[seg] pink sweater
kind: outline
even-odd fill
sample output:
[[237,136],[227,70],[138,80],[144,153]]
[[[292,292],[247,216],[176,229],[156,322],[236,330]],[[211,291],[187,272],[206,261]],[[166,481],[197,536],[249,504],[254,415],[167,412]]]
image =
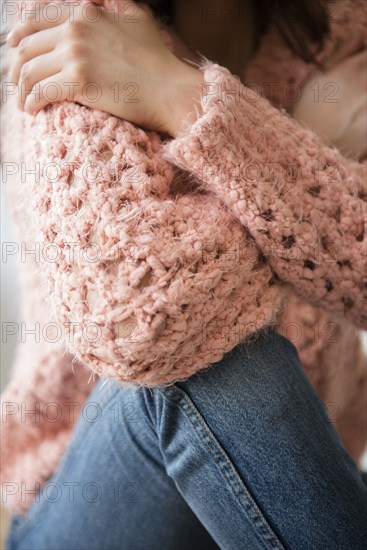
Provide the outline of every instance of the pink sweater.
[[[365,444],[363,406],[366,377],[358,328],[367,329],[366,296],[366,164],[342,156],[289,116],[292,105],[283,90],[291,81],[302,87],[314,68],[297,59],[272,27],[246,72],[246,80],[264,92],[263,98],[227,69],[203,57],[200,66],[209,91],[202,101],[203,114],[196,122],[185,127],[176,139],[163,141],[162,136],[101,112],[67,101],[48,107],[34,117],[17,110],[13,96],[5,98],[3,117],[3,160],[15,168],[5,182],[20,241],[37,251],[34,258],[28,257],[21,274],[22,292],[21,318],[26,328],[39,328],[39,339],[29,335],[19,347],[10,382],[3,393],[2,460],[3,503],[18,514],[26,510],[34,498],[25,492],[42,486],[59,463],[84,402],[100,375],[134,387],[174,383],[210,366],[239,343],[254,338],[260,328],[271,325],[294,341],[307,374],[335,418],[344,442],[357,460]],[[366,29],[364,2],[342,1],[322,56],[331,55],[337,40],[346,40],[351,30]],[[268,81],[280,83],[271,104],[265,92]],[[35,167],[35,175],[23,173]],[[36,409],[36,414],[25,414],[28,409]]]

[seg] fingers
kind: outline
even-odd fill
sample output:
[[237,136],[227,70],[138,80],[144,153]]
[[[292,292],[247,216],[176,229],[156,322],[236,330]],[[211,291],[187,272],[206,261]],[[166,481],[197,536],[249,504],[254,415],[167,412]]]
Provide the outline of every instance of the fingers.
[[[53,51],[49,53],[36,57],[24,65],[20,71],[17,102],[20,109],[24,109],[28,112],[30,112],[26,107],[32,107],[32,110],[42,108],[46,103],[42,100],[47,100],[48,97],[55,98],[55,89],[60,87],[55,77],[62,69],[62,59],[58,52]],[[36,86],[39,83],[44,83],[47,78],[49,85],[46,91],[43,85],[43,93],[45,93],[45,97],[39,96],[38,92],[42,89]],[[56,82],[54,86],[50,83]]]
[[[68,80],[63,70],[38,82],[31,91],[31,94],[29,90],[24,103],[24,110],[28,113],[33,115],[43,108],[50,104],[66,100],[73,100],[70,97],[70,88],[64,84]],[[54,52],[38,58],[41,63],[46,63],[48,66],[48,75],[51,65],[55,71],[55,63]],[[51,56],[47,59],[44,59],[48,56]],[[41,75],[41,68],[39,73]]]
[[57,27],[41,31],[33,35],[27,36],[21,40],[17,48],[13,63],[9,75],[9,81],[17,84],[19,80],[21,70],[24,65],[34,58],[50,52],[54,50],[61,39],[62,27]]
[[55,2],[46,6],[36,6],[35,9],[21,17],[21,18],[14,26],[7,38],[7,45],[10,47],[17,47],[21,41],[26,37],[37,32],[57,26],[66,21],[70,12],[64,4],[59,2]]
[[24,38],[44,30],[59,26],[63,23],[67,22],[72,23],[76,21],[95,22],[100,19],[102,10],[105,11],[102,5],[98,5],[100,2],[88,2],[85,4],[68,3],[60,2],[60,0],[54,0],[52,4],[40,6],[38,5],[35,9],[21,17],[7,37],[6,43],[10,47],[17,47]]

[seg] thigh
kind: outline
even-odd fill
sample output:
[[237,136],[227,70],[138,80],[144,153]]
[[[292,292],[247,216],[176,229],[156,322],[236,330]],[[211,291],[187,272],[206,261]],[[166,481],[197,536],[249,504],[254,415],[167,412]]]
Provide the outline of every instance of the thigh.
[[25,517],[13,517],[7,546],[8,550],[51,550],[87,550],[145,549],[154,550],[218,548],[176,488],[174,481],[166,474],[156,435],[147,416],[140,389],[123,388],[113,381],[99,382],[83,408],[70,444],[57,470],[40,493],[38,502],[34,502]]
[[145,393],[146,402],[156,427],[165,461],[166,471],[194,512],[221,548],[230,549],[286,548],[299,549],[364,549],[367,538],[367,491],[356,465],[345,449],[327,414],[326,408],[315,392],[303,372],[295,345],[271,329],[265,329],[252,344],[238,346],[210,368],[172,386],[157,389],[153,395]]

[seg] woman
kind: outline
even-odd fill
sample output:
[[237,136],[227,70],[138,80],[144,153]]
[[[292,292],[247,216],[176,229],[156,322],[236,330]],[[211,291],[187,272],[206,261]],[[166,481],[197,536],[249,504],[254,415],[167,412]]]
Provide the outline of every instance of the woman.
[[[84,405],[63,458],[58,462],[76,419],[58,418],[56,430],[47,413],[42,410],[38,421],[22,426],[28,441],[15,441],[27,456],[36,456],[35,472],[19,473],[19,465],[4,476],[8,483],[13,479],[48,480],[48,492],[42,491],[30,506],[17,491],[6,488],[21,513],[13,516],[7,548],[364,548],[366,537],[367,492],[354,459],[347,452],[329,419],[326,409],[303,373],[296,347],[274,329],[290,291],[359,328],[367,327],[361,292],[364,273],[365,148],[361,141],[361,108],[349,99],[354,109],[337,127],[337,136],[326,126],[319,131],[331,142],[337,141],[355,160],[347,160],[336,150],[325,146],[313,132],[297,124],[233,75],[242,73],[260,47],[268,22],[274,22],[294,50],[310,62],[329,26],[322,4],[299,2],[290,25],[286,4],[280,1],[276,11],[267,2],[230,1],[209,7],[206,2],[175,1],[162,7],[172,8],[173,28],[161,32],[146,6],[122,1],[110,11],[86,4],[88,12],[77,6],[76,21],[70,22],[70,6],[54,7],[54,12],[18,21],[7,41],[14,52],[10,80],[19,85],[18,106],[31,117],[9,110],[15,124],[21,124],[25,139],[26,159],[63,160],[62,171],[53,179],[43,174],[27,191],[36,215],[22,221],[18,204],[18,224],[28,223],[45,244],[56,243],[63,253],[38,259],[50,286],[44,293],[66,334],[63,342],[49,336],[43,338],[43,366],[28,367],[32,381],[18,368],[6,397],[22,403],[22,383],[46,406],[54,400],[63,414],[73,401],[79,413]],[[347,41],[329,63],[352,56],[329,75],[361,66],[364,35],[353,44]],[[80,365],[74,373],[60,363],[66,344],[69,351],[101,377],[85,404],[88,371]],[[93,172],[92,177],[82,177],[73,162],[102,159],[109,171],[118,154],[123,161],[114,166],[118,174]],[[14,455],[14,434],[20,434],[17,411],[9,411],[5,430],[5,463]],[[315,113],[317,108],[306,96],[296,103],[299,117],[306,121],[310,102]],[[25,317],[42,319],[42,306],[28,302]],[[212,248],[200,247],[200,263],[190,236],[201,237],[201,244],[211,240]],[[74,237],[85,246],[71,256],[65,252]],[[157,158],[164,137],[164,157],[177,166],[175,171]],[[316,257],[311,245],[330,239]],[[101,256],[90,257],[91,243],[99,243]],[[50,83],[61,93],[51,99],[45,90]],[[297,162],[300,169],[287,178],[283,171]],[[131,237],[140,245],[129,255]],[[90,325],[97,331],[91,336],[85,329]],[[38,82],[40,95],[30,93]],[[243,158],[251,160],[243,173]],[[128,123],[153,131],[151,135]],[[362,87],[352,90],[360,98]]]

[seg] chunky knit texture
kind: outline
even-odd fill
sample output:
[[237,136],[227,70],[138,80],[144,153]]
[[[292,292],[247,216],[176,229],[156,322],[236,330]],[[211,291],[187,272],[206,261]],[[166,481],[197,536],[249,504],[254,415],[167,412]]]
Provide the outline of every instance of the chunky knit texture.
[[[257,337],[259,329],[271,325],[290,338],[289,326],[297,326],[298,334],[294,341],[307,374],[335,417],[344,442],[357,460],[365,443],[363,405],[366,375],[358,328],[367,328],[366,303],[366,165],[344,157],[335,149],[324,146],[317,136],[290,118],[291,103],[284,93],[271,103],[263,85],[269,75],[261,70],[274,58],[271,77],[286,83],[290,77],[301,86],[314,69],[295,57],[272,27],[245,74],[262,92],[261,96],[225,68],[203,57],[200,67],[209,92],[202,98],[202,115],[195,123],[184,125],[178,138],[169,140],[110,115],[68,102],[51,105],[33,117],[17,110],[14,97],[7,98],[3,113],[4,161],[36,169],[36,176],[8,176],[6,185],[20,241],[39,244],[39,257],[24,264],[21,319],[32,326],[38,321],[45,330],[39,344],[28,338],[19,348],[11,380],[3,394],[3,402],[15,404],[3,425],[2,482],[14,483],[13,495],[7,494],[7,504],[13,511],[24,512],[33,500],[23,492],[45,482],[53,472],[65,448],[83,403],[100,375],[113,378],[125,386],[153,386],[182,380],[218,361],[237,344]],[[341,16],[333,20],[333,32],[322,55],[331,55],[337,39],[346,41],[351,28],[365,23],[364,2],[342,2]],[[60,421],[49,421],[47,403],[60,405]],[[24,419],[16,407],[39,408],[40,416]],[[321,338],[314,335],[315,323],[322,332]]]

